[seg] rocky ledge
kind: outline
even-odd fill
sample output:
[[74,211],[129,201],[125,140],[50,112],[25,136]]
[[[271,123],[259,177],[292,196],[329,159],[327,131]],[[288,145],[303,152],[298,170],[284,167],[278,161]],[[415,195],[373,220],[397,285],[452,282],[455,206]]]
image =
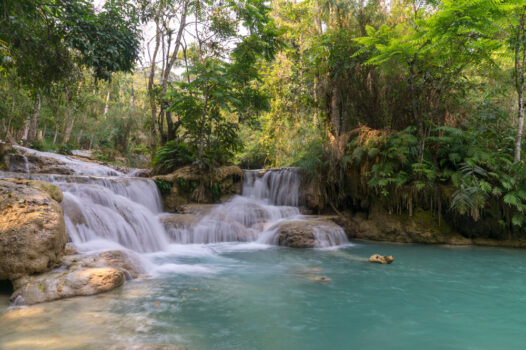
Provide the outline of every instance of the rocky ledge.
[[15,290],[11,297],[11,301],[18,305],[28,305],[77,296],[85,296],[97,294],[111,290],[120,286],[126,281],[145,273],[141,266],[140,259],[135,253],[128,251],[115,250],[89,255],[75,255],[65,256],[61,266],[51,271],[33,276],[25,276],[14,281],[13,285]]
[[80,255],[70,243],[66,244],[67,239],[63,212],[59,203],[62,199],[62,192],[55,186],[46,182],[21,179],[0,179],[0,280],[9,280],[14,288],[11,300],[20,305],[27,305],[76,296],[92,295],[111,290],[122,285],[125,280],[136,278],[144,274],[139,256],[130,251],[109,251],[88,255]]

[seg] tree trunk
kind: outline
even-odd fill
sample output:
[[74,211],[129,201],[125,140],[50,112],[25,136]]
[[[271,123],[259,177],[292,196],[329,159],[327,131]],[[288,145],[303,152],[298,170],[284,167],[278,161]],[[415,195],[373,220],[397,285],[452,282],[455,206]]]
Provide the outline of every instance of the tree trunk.
[[199,154],[199,158],[202,159],[204,145],[205,127],[208,100],[208,92],[205,93],[205,98],[204,102],[203,111],[200,129],[200,135]]
[[66,138],[68,127],[69,129],[70,117],[70,113],[69,94],[69,89],[70,88],[66,87],[65,92],[65,112],[64,125],[62,143],[60,144],[65,144],[68,140],[67,136]]
[[525,113],[524,108],[523,92],[525,79],[524,76],[524,68],[526,56],[525,17],[524,12],[521,16],[520,23],[516,29],[516,38],[517,40],[515,48],[515,79],[518,102],[518,126],[515,144],[514,161],[518,163],[521,159],[522,139],[524,123],[524,117]]
[[30,125],[27,138],[27,143],[31,145],[34,141],[36,136],[38,121],[40,115],[41,103],[41,98],[39,93],[37,93],[36,98],[35,109]]
[[108,90],[105,102],[105,106],[104,108],[103,115],[104,119],[106,119],[109,108],[110,92],[110,90]]
[[151,64],[148,82],[148,87],[149,99],[151,111],[151,124],[150,128],[151,136],[150,148],[152,152],[156,148],[157,140],[157,128],[156,124],[157,114],[157,110],[156,97],[153,90],[155,76],[156,60],[160,45],[161,31],[159,24],[160,18],[159,19],[161,7],[159,7],[159,11],[156,16],[156,28],[155,45],[153,55],[151,58]]
[[75,117],[74,116],[71,120],[71,124],[70,122],[69,125],[66,129],[65,135],[64,136],[64,140],[63,144],[69,142],[71,135],[71,133],[73,129],[75,121]]
[[[167,92],[168,80],[172,69],[178,56],[178,52],[181,46],[184,30],[186,26],[186,19],[188,6],[188,2],[185,2],[182,13],[178,31],[175,41],[175,46],[173,52],[170,54],[171,39],[170,35],[168,42],[167,63],[164,68],[161,80],[161,96],[163,99]],[[164,119],[166,119],[167,127],[167,133],[162,136],[164,142],[174,139],[176,130],[172,117],[172,114],[166,111],[166,107],[163,102],[160,107],[161,109],[161,122],[164,123]]]
[[53,145],[55,145],[58,137],[58,123],[55,124],[55,129],[53,139]]

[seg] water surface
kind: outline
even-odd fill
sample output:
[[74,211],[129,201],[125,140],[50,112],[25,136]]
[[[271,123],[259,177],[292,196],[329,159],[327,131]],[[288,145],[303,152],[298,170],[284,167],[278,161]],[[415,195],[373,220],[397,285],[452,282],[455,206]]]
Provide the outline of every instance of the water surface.
[[[303,349],[524,349],[526,342],[526,251],[472,247],[454,248],[432,246],[356,243],[344,248],[329,250],[298,250],[259,245],[254,243],[225,243],[213,245],[174,245],[166,252],[151,254],[147,256],[158,266],[153,278],[133,281],[118,290],[101,295],[59,301],[23,308],[11,308],[0,315],[0,349],[103,349],[114,343],[167,343],[186,346],[189,350],[256,349],[260,350]],[[363,259],[374,253],[394,255],[396,260],[391,266],[366,263]],[[310,279],[318,274],[332,279],[329,283],[314,282]]]

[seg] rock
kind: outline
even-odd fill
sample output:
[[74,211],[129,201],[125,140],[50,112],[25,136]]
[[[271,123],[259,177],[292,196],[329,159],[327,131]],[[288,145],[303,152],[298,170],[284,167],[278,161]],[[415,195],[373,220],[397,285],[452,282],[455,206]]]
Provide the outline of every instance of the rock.
[[178,234],[183,230],[191,230],[199,221],[198,217],[193,214],[169,214],[163,216],[160,218],[165,228],[167,233],[170,237],[173,242],[177,241]]
[[443,220],[438,224],[437,218],[433,216],[431,212],[419,210],[414,211],[413,216],[389,214],[386,210],[378,206],[373,206],[369,211],[368,216],[358,215],[354,215],[352,219],[354,225],[347,233],[350,238],[354,238],[378,241],[385,241],[405,243],[446,244],[472,244],[471,240],[462,236],[456,232]]
[[214,204],[203,204],[189,203],[191,204],[186,204],[181,207],[180,209],[180,213],[183,214],[192,214],[198,216],[203,216],[208,214],[218,205]]
[[23,276],[47,271],[60,263],[66,241],[66,236],[64,218],[62,209],[56,199],[61,199],[62,195],[59,189],[52,185],[43,182],[18,179],[0,179],[0,280],[8,279],[12,281]]
[[12,154],[9,159],[10,165],[10,170],[14,172],[20,172],[24,173],[27,169],[32,173],[59,174],[68,175],[74,174],[74,170],[63,162],[55,158],[49,157],[41,157],[31,154]]
[[66,245],[64,249],[64,255],[75,255],[79,253],[74,245],[75,244],[68,242],[70,243],[66,243]]
[[135,252],[127,250],[126,251],[120,250],[113,250],[109,251],[106,251],[99,254],[100,260],[97,264],[103,265],[107,264],[113,267],[119,268],[124,270],[130,274],[132,278],[137,278],[141,275],[145,274],[146,272],[142,265],[140,257]]
[[163,193],[163,202],[165,211],[184,213],[184,206],[190,203],[214,203],[219,201],[228,199],[231,195],[241,193],[241,180],[244,172],[237,166],[230,165],[217,168],[210,172],[204,172],[197,167],[193,166],[184,166],[167,175],[154,176],[154,180],[161,180],[171,184],[171,188],[169,193]]
[[1,141],[0,141],[0,170],[8,170],[9,168],[9,154],[15,151],[13,149],[12,144]]
[[329,277],[320,275],[312,275],[314,276],[309,276],[309,280],[313,281],[314,282],[325,283],[332,282],[332,281]]
[[15,282],[16,289],[11,298],[13,302],[18,305],[29,305],[77,296],[85,296],[97,294],[111,290],[122,285],[126,278],[125,273],[121,270],[110,267],[102,267],[100,268],[82,268],[62,271],[57,270],[30,277],[25,277]]
[[111,347],[107,350],[186,350],[186,348],[181,346],[172,345],[166,344],[119,344]]
[[[312,248],[318,245],[322,241],[327,241],[332,232],[341,232],[341,227],[327,218],[313,216],[302,220],[295,220],[287,221],[277,224],[278,242],[277,240],[278,245],[291,247],[292,248]],[[331,242],[336,245],[344,242]]]
[[392,256],[384,256],[377,254],[373,254],[368,260],[369,262],[383,264],[390,264],[394,262],[394,257]]
[[115,250],[89,255],[69,255],[64,257],[63,265],[51,271],[37,275],[22,277],[14,281],[13,285],[15,290],[11,297],[12,301],[19,305],[28,305],[71,297],[93,295],[112,290],[122,285],[125,280],[136,278],[145,272],[140,263],[140,259],[134,252]]
[[168,229],[173,228],[178,229],[185,228],[189,228],[195,225],[199,220],[196,215],[192,214],[169,214],[161,217],[161,221],[167,230]]

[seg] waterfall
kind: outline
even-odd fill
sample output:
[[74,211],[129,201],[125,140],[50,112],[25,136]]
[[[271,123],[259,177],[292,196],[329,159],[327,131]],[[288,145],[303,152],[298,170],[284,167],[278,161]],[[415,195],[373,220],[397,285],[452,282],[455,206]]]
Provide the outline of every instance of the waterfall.
[[[17,147],[20,150],[28,154],[33,167],[38,169],[53,169],[58,160],[60,169],[66,168],[68,175],[29,173],[28,157],[24,155],[25,173],[0,172],[0,177],[19,177],[50,182],[59,187],[64,194],[62,204],[68,236],[81,250],[106,249],[119,245],[140,252],[153,252],[165,249],[170,243],[189,244],[203,244],[223,242],[257,242],[274,245],[277,239],[279,223],[298,220],[311,220],[301,214],[298,207],[299,201],[300,177],[297,168],[287,168],[244,171],[242,195],[235,196],[227,202],[216,206],[208,214],[195,218],[191,225],[166,229],[160,220],[163,215],[160,194],[155,183],[150,179],[133,177],[134,173],[126,175],[105,165],[89,162],[66,156]],[[312,220],[308,224],[312,226],[316,240],[316,246],[322,247],[346,243],[347,239],[342,229],[331,226],[324,227],[323,222]],[[38,168],[39,164],[43,164],[49,168]],[[17,166],[17,171],[22,171],[21,166]]]
[[244,173],[244,180],[242,192],[243,196],[265,201],[269,204],[281,206],[282,205],[293,206],[297,207],[299,204],[299,193],[300,179],[297,168],[278,168],[280,169],[258,170],[246,170]]
[[235,196],[227,202],[216,207],[209,213],[200,219],[196,225],[168,228],[168,234],[173,242],[185,244],[200,244],[224,242],[249,242],[253,241],[266,244],[277,244],[280,224],[289,221],[307,221],[312,227],[317,247],[325,247],[347,243],[347,237],[343,229],[335,225],[326,225],[322,222],[314,220],[300,214],[298,206],[299,198],[300,179],[297,168],[282,168],[266,170],[244,170],[242,196]]
[[162,211],[161,195],[152,179],[127,177],[107,166],[83,161],[70,157],[18,147],[28,154],[39,157],[42,162],[49,158],[60,161],[63,165],[72,169],[76,175],[39,174],[18,173],[0,172],[0,177],[20,177],[28,179],[46,181],[54,184],[62,190],[64,196],[61,204],[63,208],[68,237],[80,248],[93,249],[107,249],[119,245],[140,252],[152,252],[162,250],[169,244],[165,229],[159,219],[159,215]]

